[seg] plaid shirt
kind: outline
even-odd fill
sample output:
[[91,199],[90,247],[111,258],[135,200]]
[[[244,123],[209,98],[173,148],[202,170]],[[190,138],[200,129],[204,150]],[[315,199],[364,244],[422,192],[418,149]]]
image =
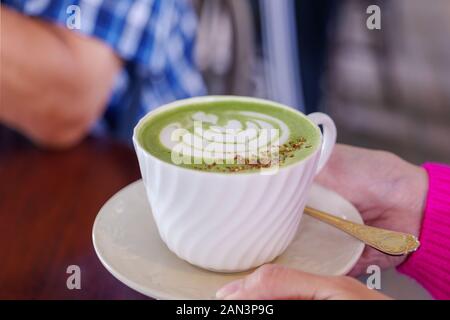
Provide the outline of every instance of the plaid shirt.
[[1,0],[1,2],[28,16],[33,16],[65,26],[69,18],[74,15],[71,5],[78,5],[80,16],[80,29],[75,31],[97,38],[109,45],[124,62],[124,67],[118,76],[104,117],[97,127],[106,128],[118,137],[130,140],[132,129],[137,120],[150,110],[165,103],[178,99],[205,94],[205,87],[201,77],[195,67],[193,56],[193,50],[197,23],[195,15],[187,0]]

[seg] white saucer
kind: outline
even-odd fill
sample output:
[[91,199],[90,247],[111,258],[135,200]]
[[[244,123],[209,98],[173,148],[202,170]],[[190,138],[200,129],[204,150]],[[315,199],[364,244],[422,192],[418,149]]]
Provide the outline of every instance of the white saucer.
[[[228,282],[243,276],[249,272],[230,274],[216,273],[198,268],[180,259],[167,248],[160,238],[145,194],[143,182],[139,180],[122,189],[106,202],[98,214],[93,227],[93,241],[96,253],[104,266],[120,281],[142,294],[159,299],[214,299],[216,290]],[[304,215],[294,241],[282,255],[272,262],[317,274],[342,275],[350,271],[362,253],[365,245],[337,229]],[[346,200],[337,194],[318,185],[313,185],[307,204],[321,210],[330,212],[355,222],[362,223],[361,217],[356,209]]]

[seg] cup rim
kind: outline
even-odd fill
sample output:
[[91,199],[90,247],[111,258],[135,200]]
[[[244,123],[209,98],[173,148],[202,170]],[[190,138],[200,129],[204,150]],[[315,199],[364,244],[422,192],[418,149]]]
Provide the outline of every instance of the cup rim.
[[265,99],[244,96],[230,95],[208,95],[206,96],[200,96],[177,100],[163,105],[149,112],[139,120],[133,130],[133,134],[132,138],[134,146],[144,152],[144,154],[165,165],[172,166],[181,170],[187,170],[192,173],[196,172],[200,174],[208,174],[233,177],[245,176],[258,174],[262,173],[260,171],[240,172],[234,174],[226,172],[209,171],[197,170],[188,168],[163,161],[149,152],[142,146],[137,137],[137,133],[147,120],[152,117],[167,110],[188,104],[191,104],[197,102],[211,102],[235,100],[239,101],[259,103],[269,104],[273,106],[289,110],[296,113],[311,124],[317,131],[321,140],[314,148],[313,152],[304,158],[288,165],[278,167],[278,171],[289,169],[291,169],[305,162],[317,154],[317,153],[321,148],[323,141],[323,135],[319,127],[312,121],[305,114],[294,108],[277,102]]

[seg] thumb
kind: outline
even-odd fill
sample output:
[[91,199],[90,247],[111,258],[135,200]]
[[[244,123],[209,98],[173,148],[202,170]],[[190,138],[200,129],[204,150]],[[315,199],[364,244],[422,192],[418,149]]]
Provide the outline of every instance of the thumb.
[[261,267],[251,274],[244,278],[230,283],[221,288],[216,294],[217,298],[229,300],[249,299],[250,300],[285,299],[291,299],[316,300],[329,299],[333,294],[333,277],[321,276],[311,274],[281,266],[268,264]]

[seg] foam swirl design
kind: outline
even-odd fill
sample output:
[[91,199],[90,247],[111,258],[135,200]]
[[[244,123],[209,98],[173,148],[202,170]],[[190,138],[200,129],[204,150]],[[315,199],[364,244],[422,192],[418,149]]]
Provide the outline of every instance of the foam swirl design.
[[248,159],[259,156],[261,152],[268,152],[278,150],[279,145],[286,143],[290,136],[290,130],[286,123],[276,118],[266,114],[249,111],[231,111],[225,114],[217,115],[213,113],[196,112],[191,115],[188,121],[168,123],[161,131],[159,137],[161,144],[169,151],[173,152],[181,157],[187,157],[193,160],[205,160],[205,162],[218,162],[232,160],[237,156]]
[[147,195],[151,203],[153,215],[162,239],[167,245],[169,249],[181,258],[193,264],[210,270],[226,272],[235,272],[245,270],[273,260],[284,251],[291,241],[299,224],[306,198],[297,196],[303,193],[313,180],[310,172],[315,170],[320,152],[306,160],[304,165],[291,167],[286,170],[281,170],[275,175],[250,174],[246,175],[218,175],[178,168],[153,157],[141,149],[137,148],[138,157],[142,171],[143,179],[147,187]]

